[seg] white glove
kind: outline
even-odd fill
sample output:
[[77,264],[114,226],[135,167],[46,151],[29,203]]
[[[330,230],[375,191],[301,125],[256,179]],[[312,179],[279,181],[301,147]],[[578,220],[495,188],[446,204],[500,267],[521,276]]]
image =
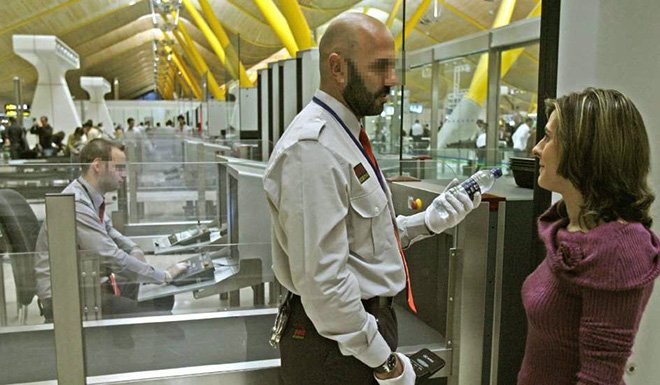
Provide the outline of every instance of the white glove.
[[166,278],[166,283],[170,282],[175,278],[186,271],[187,270],[189,266],[186,262],[180,262],[167,268],[165,272]]
[[480,204],[481,200],[481,196],[478,192],[474,194],[474,200],[471,200],[462,187],[451,190],[460,183],[455,178],[445,189],[427,208],[425,212],[425,223],[429,230],[436,234],[456,225],[461,222],[470,211]]
[[416,375],[413,368],[409,358],[403,354],[396,352],[395,353],[403,366],[403,371],[401,375],[397,377],[389,379],[381,380],[374,376],[379,385],[415,385]]

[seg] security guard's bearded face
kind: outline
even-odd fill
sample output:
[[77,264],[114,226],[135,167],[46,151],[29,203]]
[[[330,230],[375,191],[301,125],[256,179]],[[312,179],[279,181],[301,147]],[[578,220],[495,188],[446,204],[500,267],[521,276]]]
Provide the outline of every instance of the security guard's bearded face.
[[384,105],[388,100],[391,87],[397,84],[397,79],[395,71],[394,46],[393,40],[388,30],[384,28],[373,36],[367,36],[353,50],[354,58],[346,58],[347,70],[347,81],[342,96],[352,111],[359,117],[377,115],[383,111]]

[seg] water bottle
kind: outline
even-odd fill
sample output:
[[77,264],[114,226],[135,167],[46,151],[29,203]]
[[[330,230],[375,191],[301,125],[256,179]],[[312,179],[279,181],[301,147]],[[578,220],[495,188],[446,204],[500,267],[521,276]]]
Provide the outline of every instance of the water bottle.
[[489,191],[494,184],[496,179],[502,176],[502,172],[501,169],[496,167],[489,170],[481,170],[477,172],[457,186],[451,188],[449,191],[457,191],[462,188],[472,200],[474,198],[474,194],[478,192],[483,194]]
[[[448,192],[465,191],[472,201],[474,198],[474,194],[478,192],[481,193],[487,193],[492,187],[496,179],[502,176],[502,170],[496,167],[489,170],[480,170],[464,181],[460,184],[449,189]],[[408,209],[413,210],[418,210],[423,207],[421,199],[416,199],[410,195],[408,198]],[[444,209],[440,203],[434,203],[435,208],[440,211],[444,211]]]

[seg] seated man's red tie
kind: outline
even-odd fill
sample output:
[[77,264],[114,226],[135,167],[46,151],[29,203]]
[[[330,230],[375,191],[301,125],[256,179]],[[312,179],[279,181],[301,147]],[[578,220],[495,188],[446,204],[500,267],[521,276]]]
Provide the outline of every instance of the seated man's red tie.
[[99,219],[101,224],[105,223],[104,222],[105,206],[105,202],[103,201],[99,207]]

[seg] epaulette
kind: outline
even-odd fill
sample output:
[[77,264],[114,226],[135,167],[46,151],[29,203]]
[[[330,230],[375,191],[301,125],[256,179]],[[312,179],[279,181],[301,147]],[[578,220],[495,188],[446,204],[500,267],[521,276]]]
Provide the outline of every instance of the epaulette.
[[301,141],[307,141],[311,140],[313,141],[317,141],[320,134],[322,130],[326,123],[326,121],[319,118],[312,121],[307,123],[299,129],[298,139]]

